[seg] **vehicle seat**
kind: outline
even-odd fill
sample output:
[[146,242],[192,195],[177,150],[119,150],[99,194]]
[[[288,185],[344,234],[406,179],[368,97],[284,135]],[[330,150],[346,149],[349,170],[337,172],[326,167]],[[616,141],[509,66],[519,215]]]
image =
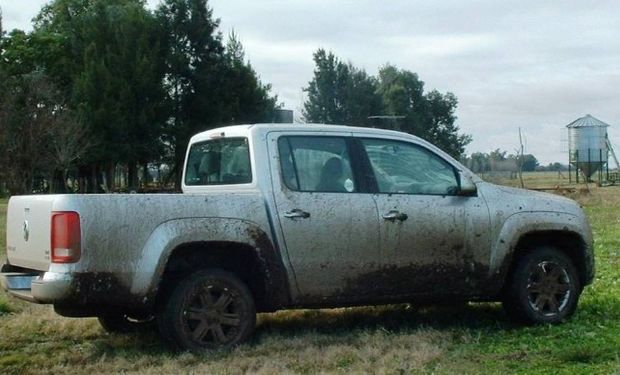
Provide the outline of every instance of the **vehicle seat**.
[[326,161],[321,170],[319,183],[317,184],[316,189],[317,191],[332,192],[347,192],[340,180],[343,174],[343,170],[342,161],[337,157],[332,157]]
[[202,157],[198,169],[198,175],[201,184],[206,184],[210,182],[219,182],[220,168],[220,154],[213,151],[207,151]]

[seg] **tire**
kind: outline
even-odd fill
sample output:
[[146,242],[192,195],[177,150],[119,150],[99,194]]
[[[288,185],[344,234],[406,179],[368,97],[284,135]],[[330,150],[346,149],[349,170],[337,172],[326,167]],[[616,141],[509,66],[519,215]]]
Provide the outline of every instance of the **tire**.
[[135,318],[126,314],[116,312],[112,313],[107,313],[98,317],[99,322],[105,331],[112,333],[129,334],[139,332],[145,332],[154,330],[156,328],[154,316],[150,316],[142,318]]
[[545,246],[537,248],[518,259],[509,281],[504,297],[503,306],[510,317],[519,322],[531,324],[555,324],[560,323],[572,316],[575,311],[582,288],[576,269],[572,261],[562,252],[554,248]]
[[245,284],[232,273],[216,269],[208,269],[196,272],[183,279],[172,291],[157,315],[157,322],[161,336],[169,342],[173,347],[198,353],[212,350],[232,348],[248,339],[254,329],[256,318],[255,304],[251,293]]

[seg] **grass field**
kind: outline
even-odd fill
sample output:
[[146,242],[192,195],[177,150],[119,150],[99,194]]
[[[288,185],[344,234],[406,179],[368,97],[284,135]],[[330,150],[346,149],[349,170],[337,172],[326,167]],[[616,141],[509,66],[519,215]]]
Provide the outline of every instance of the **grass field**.
[[[505,316],[499,304],[470,304],[461,308],[434,307],[420,308],[404,305],[326,310],[301,310],[260,315],[253,341],[230,352],[219,352],[203,356],[169,353],[154,334],[127,336],[105,334],[94,319],[66,319],[55,315],[50,307],[34,305],[17,301],[0,292],[0,373],[107,373],[112,372],[169,373],[186,372],[209,373],[361,373],[368,372],[391,373],[483,373],[620,374],[620,187],[591,188],[591,193],[574,193],[573,197],[581,203],[589,216],[594,230],[597,273],[595,282],[585,290],[575,317],[565,324],[554,326],[521,327],[511,324]],[[526,175],[526,186],[554,184],[552,175]],[[6,202],[0,200],[0,243],[3,253]]]

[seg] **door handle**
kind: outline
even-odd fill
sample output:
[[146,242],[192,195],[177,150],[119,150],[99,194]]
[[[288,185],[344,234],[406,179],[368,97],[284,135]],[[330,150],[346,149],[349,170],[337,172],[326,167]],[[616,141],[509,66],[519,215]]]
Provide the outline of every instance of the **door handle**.
[[383,214],[382,217],[386,220],[394,222],[395,220],[404,221],[408,219],[408,215],[395,210],[392,210],[387,213]]
[[287,218],[293,219],[296,218],[308,218],[310,217],[310,213],[304,211],[299,209],[292,209],[292,210],[285,212],[283,216]]

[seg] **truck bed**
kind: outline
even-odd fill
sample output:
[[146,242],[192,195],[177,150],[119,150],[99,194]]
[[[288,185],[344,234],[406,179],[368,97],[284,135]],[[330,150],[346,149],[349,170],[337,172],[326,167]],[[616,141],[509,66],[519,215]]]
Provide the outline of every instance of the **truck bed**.
[[[72,275],[72,282],[81,277],[84,287],[92,288],[94,293],[103,293],[108,289],[121,293],[132,293],[133,298],[139,299],[144,297],[152,286],[153,275],[161,259],[163,249],[174,242],[174,236],[179,232],[183,232],[184,240],[191,240],[192,233],[196,233],[197,241],[208,228],[203,228],[211,217],[221,223],[227,220],[255,223],[257,227],[269,227],[264,200],[259,193],[228,193],[223,192],[205,195],[179,194],[118,194],[17,196],[10,199],[8,210],[7,241],[7,256],[9,265],[20,269],[23,273],[14,275],[16,281],[20,277],[20,287],[14,289],[16,296],[41,302],[48,302],[26,296],[29,292],[24,286],[24,277],[30,277],[34,289],[38,279],[54,277],[61,283],[64,275]],[[50,216],[53,211],[74,211],[79,213],[81,229],[81,256],[79,262],[66,264],[52,263],[50,257]],[[246,213],[242,220],[231,213]],[[7,276],[7,283],[14,282]],[[230,230],[236,230],[231,224]]]

